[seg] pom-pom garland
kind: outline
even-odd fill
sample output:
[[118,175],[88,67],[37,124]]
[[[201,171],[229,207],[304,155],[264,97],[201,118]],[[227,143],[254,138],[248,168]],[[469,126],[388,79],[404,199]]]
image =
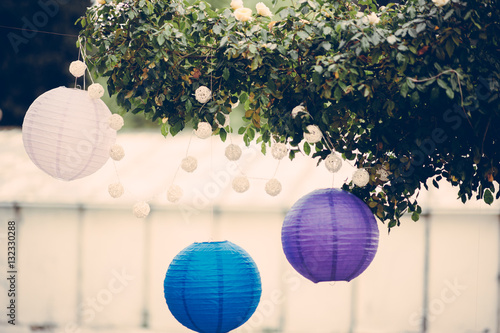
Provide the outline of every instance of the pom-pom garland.
[[70,73],[76,78],[78,78],[84,75],[87,68],[86,64],[83,62],[79,60],[71,62],[69,69]]
[[282,185],[281,184],[277,179],[273,178],[266,183],[265,188],[266,193],[270,195],[271,196],[276,196],[280,193],[282,189]]
[[181,163],[181,168],[185,171],[190,173],[196,170],[197,166],[197,159],[191,156],[188,156],[184,158]]
[[88,93],[90,98],[95,99],[100,99],[104,94],[104,89],[102,85],[98,83],[94,83],[88,87]]
[[284,158],[287,155],[288,151],[286,144],[282,143],[276,143],[272,145],[271,150],[272,155],[274,159],[280,160]]
[[124,120],[122,116],[118,114],[114,114],[109,118],[109,122],[110,128],[111,128],[117,131],[121,129],[122,128],[124,124]]
[[201,139],[205,139],[211,136],[212,134],[212,126],[207,122],[200,122],[199,124],[198,122],[198,127],[194,132],[197,137]]
[[168,190],[167,193],[167,200],[172,203],[175,203],[179,201],[183,195],[183,191],[182,188],[177,185],[171,185]]
[[325,160],[325,166],[329,172],[330,171],[331,173],[335,173],[337,172],[341,169],[342,165],[342,159],[339,157],[334,153],[331,153]]
[[242,150],[241,149],[238,145],[232,144],[231,144],[227,146],[225,150],[225,155],[229,161],[236,161],[240,158],[242,154]]
[[121,197],[124,193],[124,189],[122,184],[118,182],[119,183],[113,183],[108,186],[108,191],[111,197],[113,198],[117,198]]
[[133,207],[133,211],[134,215],[138,218],[144,218],[148,216],[150,212],[150,207],[148,203],[144,202],[136,202]]
[[120,161],[126,155],[122,146],[118,144],[115,144],[111,146],[110,151],[110,156],[113,160],[118,161]]
[[353,184],[359,187],[363,187],[367,185],[369,182],[370,176],[367,170],[363,168],[357,170],[353,173],[352,180]]
[[304,138],[308,143],[313,144],[317,143],[321,140],[323,136],[321,131],[318,126],[314,125],[308,125],[306,128],[308,133],[304,132]]
[[238,176],[234,178],[232,182],[232,186],[233,190],[239,193],[243,193],[245,192],[249,189],[250,185],[248,178],[245,176]]
[[198,102],[204,104],[208,102],[211,98],[212,97],[212,93],[210,89],[208,87],[204,86],[201,86],[197,88],[195,92],[195,97]]

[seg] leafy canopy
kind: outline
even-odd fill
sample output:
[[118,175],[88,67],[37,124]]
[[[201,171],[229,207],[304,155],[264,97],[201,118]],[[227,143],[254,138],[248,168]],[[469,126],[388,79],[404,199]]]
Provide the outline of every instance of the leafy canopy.
[[[231,129],[217,126],[231,110],[231,104],[238,101],[244,105],[246,125],[237,131],[248,145],[253,139],[262,144],[263,153],[274,142],[290,143],[290,158],[300,151],[317,158],[320,164],[333,150],[371,174],[369,184],[363,188],[347,183],[342,186],[364,200],[380,220],[388,222],[389,229],[399,224],[400,217],[407,211],[417,221],[421,210],[415,198],[421,188],[445,179],[458,188],[458,197],[464,202],[475,196],[489,203],[500,196],[498,189],[500,152],[499,59],[500,13],[495,0],[448,1],[410,0],[404,5],[392,4],[379,10],[370,0],[364,3],[366,10],[361,14],[359,6],[346,1],[301,0],[293,7],[278,8],[273,18],[253,14],[252,21],[238,22],[230,8],[214,10],[203,0],[192,4],[178,0],[130,0],[91,7],[79,21],[82,27],[81,35],[91,54],[89,64],[98,75],[107,77],[108,90],[124,109],[158,122],[164,135],[175,135],[187,125],[196,126],[202,120],[213,125],[214,132],[224,140]],[[319,126],[324,136],[318,144],[302,143],[306,127],[312,124]],[[195,100],[195,90],[203,84],[213,91],[213,98],[204,105]],[[291,109],[302,104],[308,111],[292,118]]]

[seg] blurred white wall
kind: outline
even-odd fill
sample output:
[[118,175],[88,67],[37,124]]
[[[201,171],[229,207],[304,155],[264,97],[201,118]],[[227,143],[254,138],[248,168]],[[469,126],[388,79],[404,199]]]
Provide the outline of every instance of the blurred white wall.
[[[116,171],[128,191],[122,199],[111,199],[107,193],[107,184],[116,181],[115,165],[111,162],[93,176],[66,184],[45,175],[32,164],[24,152],[19,131],[0,131],[0,155],[4,161],[0,173],[0,277],[6,273],[6,252],[5,237],[8,220],[16,220],[18,229],[18,307],[16,328],[6,324],[5,310],[0,310],[0,332],[29,332],[37,328],[50,332],[188,332],[170,314],[163,298],[163,279],[170,261],[183,248],[195,241],[227,239],[243,247],[254,258],[261,273],[263,290],[261,302],[253,317],[235,332],[338,333],[360,333],[423,332],[422,318],[426,317],[426,330],[430,333],[457,332],[498,332],[499,223],[499,205],[490,207],[478,202],[463,205],[455,200],[456,192],[443,184],[442,189],[420,194],[420,201],[426,213],[417,223],[405,218],[388,236],[386,227],[380,223],[380,243],[378,253],[369,268],[354,281],[314,284],[297,274],[285,259],[281,246],[281,226],[285,212],[297,199],[314,189],[332,185],[339,186],[353,171],[347,164],[335,179],[312,159],[298,157],[294,162],[282,161],[275,176],[283,183],[283,192],[275,198],[265,195],[263,178],[271,178],[279,164],[269,156],[262,157],[254,147],[246,151],[240,168],[251,177],[251,190],[239,195],[230,188],[229,180],[240,170],[228,164],[223,155],[224,144],[215,139],[202,141],[184,136],[165,139],[156,133],[123,133],[117,138],[128,154],[124,160],[116,164]],[[179,171],[175,182],[185,189],[186,194],[180,205],[167,204],[164,193],[189,145],[189,155],[198,156],[199,168],[193,175]],[[136,199],[151,202],[152,212],[146,219],[136,219],[131,212],[131,206]],[[5,309],[7,302],[7,280],[2,278],[0,282],[0,309]]]

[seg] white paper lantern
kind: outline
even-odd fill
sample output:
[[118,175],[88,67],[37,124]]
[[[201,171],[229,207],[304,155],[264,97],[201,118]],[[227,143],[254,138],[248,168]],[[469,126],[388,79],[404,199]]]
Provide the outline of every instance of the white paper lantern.
[[121,129],[124,125],[124,120],[122,116],[118,114],[113,114],[109,119],[109,124],[111,128],[117,131]]
[[245,176],[238,176],[234,178],[232,183],[232,187],[236,192],[241,193],[245,192],[246,191],[249,189],[250,185],[248,178]]
[[98,99],[90,99],[86,91],[63,87],[59,87],[43,94],[34,101],[28,110],[24,119],[22,130],[24,147],[28,155],[35,165],[53,177],[64,180],[73,180],[87,176],[95,172],[105,164],[109,157],[109,149],[116,139],[116,131],[110,128],[108,121],[111,114],[105,103]]
[[126,155],[122,146],[118,144],[115,144],[111,146],[110,151],[110,156],[113,160],[118,161],[120,161]]
[[367,170],[363,168],[357,170],[353,173],[352,180],[354,184],[355,185],[359,187],[363,187],[367,185],[369,182],[370,176]]
[[308,132],[309,133],[304,132],[304,137],[307,142],[311,144],[314,144],[318,142],[322,139],[322,133],[318,126],[314,125],[308,125],[306,128]]
[[330,173],[335,173],[339,171],[341,169],[342,165],[342,159],[339,157],[334,153],[331,153],[325,160],[325,165],[328,171],[332,172]]
[[200,122],[198,123],[198,127],[194,132],[195,134],[198,138],[203,139],[209,138],[212,134],[212,127],[210,123],[206,122]]
[[240,158],[242,154],[242,150],[241,149],[238,145],[232,144],[231,144],[227,146],[225,150],[225,155],[229,161],[236,161]]
[[84,75],[87,68],[86,64],[83,62],[79,60],[71,62],[69,69],[70,73],[75,77],[77,78],[82,76]]
[[124,188],[122,184],[118,182],[119,183],[113,183],[108,186],[108,191],[111,197],[116,198],[117,198],[121,197],[124,193]]
[[277,179],[273,178],[266,183],[265,188],[266,193],[270,195],[271,196],[276,196],[280,193],[282,189],[282,185],[281,184]]
[[185,171],[190,173],[196,170],[197,166],[197,159],[191,156],[188,156],[184,158],[181,163],[181,168]]
[[175,203],[179,201],[183,195],[183,191],[182,188],[175,184],[170,186],[167,192],[167,200],[170,202]]
[[148,216],[150,212],[150,207],[148,203],[144,202],[136,202],[133,207],[133,211],[134,215],[138,218],[144,218]]
[[201,86],[195,90],[195,97],[197,101],[203,104],[207,103],[211,98],[212,94],[211,90],[207,87],[205,86]]
[[273,143],[271,150],[272,156],[276,159],[280,160],[282,159],[287,155],[288,151],[288,150],[285,144],[283,143],[275,143],[274,145]]
[[104,94],[104,89],[102,85],[98,83],[94,83],[88,87],[88,95],[93,99],[100,99]]

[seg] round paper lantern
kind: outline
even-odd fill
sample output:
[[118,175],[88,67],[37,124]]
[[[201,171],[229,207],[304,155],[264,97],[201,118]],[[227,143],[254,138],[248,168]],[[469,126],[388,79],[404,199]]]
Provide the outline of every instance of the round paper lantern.
[[240,326],[248,320],[257,308],[261,295],[261,281],[259,272],[253,260],[245,250],[231,242],[224,241],[220,242],[212,242],[194,243],[183,250],[175,257],[168,268],[164,282],[164,293],[167,305],[172,314],[180,323],[193,331],[207,333],[223,333],[228,332]]
[[336,189],[329,188],[314,191],[298,200],[286,215],[282,229],[282,243],[284,252],[291,265],[302,275],[315,283],[325,281],[349,281],[361,274],[371,263],[377,251],[379,235],[377,223],[371,211],[363,201],[351,193]]
[[110,128],[109,121],[111,113],[103,101],[99,99],[91,99],[86,91],[62,87],[58,87],[43,94],[36,99],[27,111],[22,128],[22,133],[25,150],[34,164],[53,177],[64,180],[73,180],[87,176],[95,172],[105,164],[109,157],[110,148],[116,139],[116,131]]

